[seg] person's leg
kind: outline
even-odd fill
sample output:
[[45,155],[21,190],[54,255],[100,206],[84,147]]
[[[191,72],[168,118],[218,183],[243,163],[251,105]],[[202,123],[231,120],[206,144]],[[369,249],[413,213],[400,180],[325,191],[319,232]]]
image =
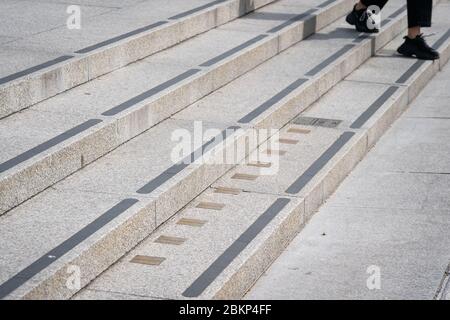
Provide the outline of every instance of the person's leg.
[[408,36],[413,39],[414,38],[421,33],[420,30],[421,27],[431,27],[432,9],[432,0],[407,0],[408,20]]
[[435,50],[428,46],[423,37],[421,31],[421,27],[431,27],[432,9],[432,0],[407,0],[408,20],[408,34],[405,38],[405,42],[398,48],[398,52],[406,56],[414,56],[420,59],[431,60],[438,59],[439,55]]
[[378,6],[380,10],[384,7],[388,0],[360,0],[354,7],[352,11],[347,15],[346,20],[349,24],[354,25],[358,32],[372,33],[376,33],[379,31],[374,25],[374,21],[370,21],[373,23],[369,23],[369,19],[371,19],[371,13],[367,11],[367,8],[371,6]]

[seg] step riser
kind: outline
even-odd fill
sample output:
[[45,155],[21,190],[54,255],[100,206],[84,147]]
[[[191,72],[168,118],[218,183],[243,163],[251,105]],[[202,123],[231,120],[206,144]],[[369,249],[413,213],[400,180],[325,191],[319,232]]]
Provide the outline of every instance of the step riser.
[[0,118],[21,110],[64,91],[84,83],[176,44],[204,32],[226,23],[243,15],[270,3],[275,0],[247,0],[243,6],[240,0],[236,0],[205,9],[200,12],[166,25],[162,25],[153,30],[134,36],[83,55],[76,54],[68,61],[62,62],[16,80],[0,85]]
[[[278,256],[282,253],[287,244],[302,230],[308,220],[334,191],[345,178],[364,157],[370,149],[389,127],[406,109],[408,105],[408,90],[394,101],[364,134],[351,141],[351,146],[345,153],[341,152],[334,157],[334,166],[325,172],[321,182],[317,185],[307,187],[310,191],[305,198],[303,217],[298,215],[302,208],[291,211],[267,238],[258,240],[261,244],[256,251],[241,260],[245,261],[234,271],[230,271],[230,276],[220,284],[217,290],[201,296],[200,299],[241,299]],[[434,75],[439,69],[439,62],[429,64],[430,69],[434,71]],[[416,86],[420,79],[412,83],[411,88]]]
[[[173,207],[159,207],[168,213],[166,217],[156,218],[155,226],[144,230],[138,236],[139,225],[132,223],[136,219],[124,220],[121,225],[118,221],[105,238],[97,245],[103,248],[110,247],[106,244],[114,238],[123,240],[123,224],[127,224],[128,228],[136,228],[136,239],[144,239],[154,228],[174,214],[207,187],[232,167],[228,166],[216,167],[213,168],[205,165],[190,174],[189,179],[185,178],[181,183],[177,182],[155,201],[143,201],[146,208],[136,211],[132,208],[127,216],[132,217],[151,212],[151,208],[169,204]],[[75,264],[81,267],[83,277],[82,282],[82,288],[104,270],[103,266],[86,265],[83,261],[88,261],[84,256],[94,256],[87,245],[85,252],[71,261],[60,264],[59,270],[48,271],[50,276],[47,281],[41,282],[33,288],[25,286],[17,291],[13,297],[28,298],[68,298],[76,292],[69,290],[64,291],[64,284],[67,277],[66,269],[67,265]],[[367,150],[367,138],[365,137],[357,141],[356,146],[338,163],[344,167],[339,168],[326,175],[322,182],[311,187],[311,191],[305,201],[305,207],[300,225],[317,209],[345,176],[363,156]],[[348,64],[348,56],[344,55],[338,60],[337,67],[321,71],[317,77],[317,82],[328,74],[333,74],[340,70],[338,75],[340,79],[358,67],[357,63]],[[371,54],[373,45],[368,41],[357,48],[353,49],[348,55],[361,58],[355,60],[362,64]],[[101,255],[107,261],[114,261],[121,257],[120,253],[108,255],[110,251],[104,250]],[[337,81],[335,74],[326,83],[323,90],[331,88]],[[173,199],[175,195],[179,195],[185,193],[183,200],[176,204],[171,203],[168,199]],[[286,242],[276,245],[270,245],[278,248],[273,252],[279,252]],[[301,90],[292,94],[296,99],[303,94]],[[122,255],[132,248],[131,242],[129,247],[123,251]],[[58,277],[50,275],[57,271]],[[297,223],[297,227],[293,228],[297,233],[299,228]],[[116,229],[121,230],[116,233],[111,232]],[[282,104],[275,109],[283,108]],[[265,123],[272,123],[269,119]],[[288,121],[293,117],[287,117]],[[247,283],[243,286],[248,288]]]
[[[315,28],[304,31],[304,23],[300,22],[285,29],[278,35],[268,37],[249,48],[225,60],[213,68],[204,70],[197,75],[185,80],[169,92],[161,93],[158,98],[151,98],[136,105],[123,113],[118,120],[112,121],[104,118],[103,122],[70,139],[64,143],[54,147],[45,158],[27,160],[29,165],[24,164],[23,169],[19,169],[0,180],[0,189],[2,193],[0,215],[30,198],[34,195],[64,178],[153,126],[210,93],[216,90],[279,53],[279,44],[283,42],[283,49],[289,45],[293,45],[328,23],[334,22],[335,16],[342,16],[346,11],[351,0],[346,0],[318,14],[318,18],[312,20],[321,22]],[[326,18],[332,19],[326,22]]]

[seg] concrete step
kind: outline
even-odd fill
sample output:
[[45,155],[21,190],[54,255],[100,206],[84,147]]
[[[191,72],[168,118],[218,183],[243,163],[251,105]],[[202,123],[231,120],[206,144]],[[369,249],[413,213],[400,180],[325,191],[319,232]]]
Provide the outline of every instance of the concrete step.
[[[80,6],[82,13],[82,24],[80,30],[72,30],[64,26],[53,26],[46,32],[41,31],[31,36],[18,35],[22,40],[6,43],[0,52],[10,63],[0,69],[0,119],[60,93],[174,45],[201,33],[217,27],[274,1],[274,0],[184,0],[157,0],[125,6],[120,11],[115,7],[102,9],[89,6]],[[40,17],[51,15],[54,20],[60,15],[57,21],[64,20],[67,16],[65,11],[67,6],[53,3],[53,7],[41,13]],[[36,6],[28,9],[42,11],[43,4]],[[27,9],[21,8],[21,14],[27,14]]]
[[290,5],[291,0],[283,0],[265,7],[243,18],[238,19],[121,69],[72,89],[21,112],[0,120],[0,136],[5,137],[1,142],[0,169],[0,215],[107,153],[132,138],[245,73],[311,34],[329,24],[348,11],[349,0],[327,1],[311,0],[303,5]]
[[[1,262],[1,280],[0,291],[2,298],[67,298],[73,295],[117,260],[235,165],[233,164],[205,164],[201,160],[216,151],[228,150],[252,132],[251,125],[262,129],[265,122],[271,128],[273,123],[283,122],[278,115],[289,114],[296,115],[308,106],[288,104],[308,92],[305,88],[321,89],[325,92],[347,75],[372,54],[372,48],[393,36],[397,20],[386,25],[383,32],[376,37],[360,40],[344,54],[337,57],[326,43],[332,41],[335,52],[340,52],[352,40],[347,31],[340,30],[343,22],[339,21],[310,38],[289,49],[246,74],[246,87],[235,85],[245,77],[239,78],[223,88],[222,94],[217,94],[214,99],[190,106],[191,110],[200,114],[198,107],[208,105],[223,113],[227,106],[225,97],[235,97],[240,101],[253,101],[253,104],[243,104],[240,113],[231,110],[235,118],[225,118],[221,121],[202,122],[205,128],[216,129],[215,135],[226,127],[232,130],[223,144],[208,143],[204,148],[197,145],[194,149],[208,151],[193,154],[195,162],[186,166],[173,162],[171,155],[178,142],[172,139],[172,132],[185,136],[198,136],[192,133],[195,127],[195,121],[175,117],[158,125],[120,147],[94,163],[0,217],[1,239],[5,249]],[[319,65],[321,70],[309,77],[307,83],[297,88],[288,85]],[[264,112],[248,122],[238,120],[254,109],[261,110],[261,104]],[[72,273],[79,273],[75,270],[80,270],[80,287],[66,284]],[[259,97],[262,91],[254,89],[261,86],[272,93],[274,103],[265,103],[267,96]],[[213,205],[203,200],[202,210],[226,209],[219,204]],[[364,142],[350,140],[340,152],[347,152],[347,146],[360,145]],[[156,263],[162,260],[137,257],[137,262]],[[185,225],[201,225],[202,221],[182,220]],[[268,69],[277,81],[267,82]],[[178,243],[179,239],[165,238],[165,242]],[[236,130],[235,122],[246,130]],[[448,42],[444,41],[440,47],[447,48]],[[364,133],[357,133],[355,137],[364,137]],[[295,198],[303,198],[293,194],[287,198]],[[437,23],[435,29],[443,36]],[[290,206],[286,214],[298,205]],[[336,40],[330,39],[330,35],[337,36]],[[221,192],[235,193],[232,189]],[[323,67],[323,60],[330,64]],[[320,153],[323,149],[317,149],[316,154]],[[404,15],[397,18],[404,21]],[[337,137],[333,131],[330,137]],[[292,120],[285,116],[286,122]]]
[[[312,215],[386,130],[407,107],[412,98],[417,95],[424,83],[444,65],[445,60],[422,63],[420,68],[415,67],[416,60],[399,57],[392,52],[403,40],[399,36],[333,88],[309,108],[280,130],[280,134],[272,138],[280,141],[279,150],[286,152],[281,154],[277,174],[267,175],[247,161],[232,170],[220,179],[125,256],[76,295],[76,299],[240,299],[304,225]],[[432,28],[437,34],[431,37],[430,42],[435,44],[445,59],[450,49],[448,34],[450,26],[445,18],[450,9],[449,5],[441,5],[436,12],[436,25]],[[318,121],[318,117],[336,120],[332,121]],[[261,148],[256,152],[264,153],[265,149]],[[377,72],[368,72],[375,67]],[[356,79],[364,74],[364,79]],[[171,242],[167,239],[177,239]]]

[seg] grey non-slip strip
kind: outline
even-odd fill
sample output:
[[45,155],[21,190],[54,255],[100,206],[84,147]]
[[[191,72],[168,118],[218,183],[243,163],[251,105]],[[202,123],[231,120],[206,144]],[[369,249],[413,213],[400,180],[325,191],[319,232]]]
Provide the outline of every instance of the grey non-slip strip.
[[170,20],[179,19],[187,16],[215,5],[224,2],[228,0],[217,0],[210,3],[205,4],[200,6],[186,11],[173,16],[169,18]]
[[268,36],[268,35],[263,34],[255,37],[223,53],[201,64],[200,66],[204,67],[208,67],[213,65],[236,53],[254,44]]
[[17,156],[5,162],[0,164],[0,173],[4,172],[33,157],[70,138],[96,125],[103,121],[99,119],[91,119],[75,127],[70,129],[59,135]]
[[354,129],[358,129],[362,127],[389,98],[397,91],[399,87],[394,86],[390,86],[376,101],[369,106],[367,110],[362,113],[351,125],[350,128]]
[[307,76],[313,76],[320,72],[323,69],[336,60],[348,51],[352,49],[355,46],[351,44],[347,44],[342,48],[338,51],[330,56],[305,74]]
[[[417,60],[402,76],[401,74],[400,78],[395,82],[401,84],[406,83],[410,78],[426,61],[424,60]],[[438,39],[436,41],[433,45],[434,48],[439,48],[450,36],[450,29],[448,29],[444,35],[443,35]]]
[[439,48],[447,39],[448,38],[450,37],[450,29],[448,29],[447,32],[436,41],[433,46],[435,48]]
[[201,71],[200,69],[191,69],[179,75],[140,94],[102,113],[103,116],[112,116],[117,114],[154,95],[184,80]]
[[356,38],[351,42],[355,43],[360,43],[365,40],[370,38],[370,36],[363,34],[365,35],[361,35]]
[[250,122],[272,106],[281,100],[299,87],[304,83],[308,81],[308,79],[300,78],[295,81],[278,93],[268,100],[263,103],[255,109],[240,119],[237,123],[248,123]]
[[0,85],[30,74],[59,63],[70,59],[74,57],[75,56],[69,55],[65,55],[46,62],[29,68],[13,74],[0,78]]
[[296,22],[303,20],[308,17],[315,17],[311,14],[317,11],[319,9],[310,9],[294,17],[271,29],[266,32],[269,33],[273,33],[277,32],[282,29]]
[[228,138],[228,133],[233,132],[241,128],[237,126],[231,126],[221,132],[218,136],[211,138],[211,139],[178,163],[173,165],[169,168],[164,171],[156,177],[150,181],[138,190],[137,189],[137,193],[142,194],[149,194],[168,181],[176,175],[186,168],[192,163],[201,157],[204,153],[208,151],[215,146]]
[[229,266],[232,262],[256,237],[286,206],[290,201],[290,199],[284,198],[278,198],[262,215],[258,217],[256,221],[229,247],[184,291],[182,295],[185,297],[197,297],[202,294],[207,287]]
[[354,136],[354,132],[347,131],[342,134],[313,164],[286,190],[286,193],[291,194],[296,194],[300,192],[314,177],[333,157],[334,155],[338,153],[345,144]]
[[327,6],[336,1],[338,0],[328,0],[318,5],[317,7],[322,8]]
[[5,297],[24,284],[33,277],[70,251],[82,242],[134,205],[139,200],[130,198],[121,201],[92,222],[80,230],[72,236],[22,270],[4,283],[0,285],[0,299]]
[[395,18],[405,11],[406,11],[407,7],[408,6],[404,5],[403,6],[395,11],[386,18],[389,19],[393,19]]
[[425,62],[425,60],[418,60],[406,71],[403,73],[395,83],[397,83],[401,84],[406,82]]
[[90,52],[97,49],[124,39],[135,35],[152,29],[157,27],[168,23],[168,21],[158,21],[158,22],[148,25],[126,33],[109,39],[76,51],[75,53],[82,54]]

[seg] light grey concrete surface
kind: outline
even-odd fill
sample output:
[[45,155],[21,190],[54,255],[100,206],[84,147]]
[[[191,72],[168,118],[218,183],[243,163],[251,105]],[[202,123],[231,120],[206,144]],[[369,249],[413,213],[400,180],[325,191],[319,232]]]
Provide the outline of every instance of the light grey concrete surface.
[[[49,159],[56,157],[64,158],[68,150],[67,145],[61,144],[44,154],[40,155],[1,175],[8,179],[10,195],[5,193],[3,203],[12,207],[20,203],[49,185],[65,177],[68,172],[72,172],[83,166],[83,161],[77,161],[81,158],[89,159],[88,163],[99,157],[99,154],[107,152],[137,135],[174,113],[218,88],[278,53],[278,37],[287,31],[283,29],[258,43],[226,58],[221,62],[208,68],[200,69],[198,74],[164,90],[160,93],[138,102],[127,110],[107,119],[84,134],[72,138],[70,144],[73,149],[70,153],[75,159],[73,167],[57,169],[41,162],[45,161],[64,166],[62,162],[54,162]],[[149,82],[154,87],[169,80],[184,68],[184,64],[197,68],[201,58],[211,58],[241,41],[251,39],[252,32],[227,31],[219,29],[211,31],[191,40],[141,61],[126,68],[104,76],[56,97],[45,101],[24,112],[25,115],[30,110],[56,113],[55,118],[72,116],[86,119],[87,115],[103,118],[98,113],[135,96],[147,88]],[[326,68],[316,76],[313,86],[309,86],[310,98],[300,97],[300,92],[295,93],[296,101],[290,101],[291,110],[278,120],[265,125],[281,126],[298,112],[292,108],[297,100],[303,100],[304,106],[311,102],[354,68],[370,55],[370,41],[358,46],[352,51],[356,58],[350,59],[351,63],[345,61],[344,57],[352,58],[350,54],[341,58],[338,64]],[[12,147],[15,154],[20,154],[33,144],[45,142],[45,130],[42,137],[33,130],[34,133],[25,145],[18,144],[19,148]],[[3,130],[13,133],[19,131],[14,127],[19,123],[18,119],[28,117],[18,113],[8,122],[12,128]],[[101,148],[88,148],[84,153],[78,146],[98,140],[104,142]],[[187,50],[187,54],[182,55],[184,63],[171,52],[180,52],[178,48],[189,48],[189,45],[198,48],[195,52]],[[51,170],[53,178],[45,180],[34,174],[43,168]],[[36,183],[20,184],[26,179],[18,178],[17,173],[26,175],[28,179],[37,179]],[[205,39],[213,39],[218,45],[211,49]],[[19,195],[11,185],[16,183],[22,186]],[[307,61],[300,60],[297,65],[314,66]],[[126,81],[135,76],[133,85],[125,85]],[[304,36],[300,29],[301,36],[290,41],[294,44]],[[71,128],[72,121],[64,121],[67,129]],[[14,139],[4,140],[5,144],[14,144]],[[32,127],[40,127],[39,123],[32,121]],[[199,59],[196,55],[198,50],[202,53]],[[327,52],[328,47],[324,46],[321,50]],[[42,164],[39,170],[31,169]],[[296,26],[304,25],[301,20]],[[331,7],[322,10],[336,10]],[[27,131],[20,130],[27,137]],[[337,43],[346,40],[336,39]],[[274,22],[268,21],[269,27]],[[309,51],[307,46],[303,51]],[[99,140],[98,134],[103,135]]]
[[[446,66],[431,82],[408,109],[349,176],[303,230],[249,292],[245,298],[252,299],[433,299],[450,261],[450,204],[449,200],[450,188],[450,146],[448,137],[450,121],[446,115],[450,99],[439,91],[441,83],[450,80],[450,67]],[[380,287],[369,290],[367,283],[374,271],[371,267],[379,268]]]
[[[83,2],[80,7],[81,17],[80,28],[72,29],[64,25],[69,13],[62,11],[69,8],[69,4],[65,3],[8,0],[5,4],[5,22],[1,27],[5,33],[11,33],[11,29],[18,23],[28,36],[19,37],[1,36],[2,50],[0,54],[2,58],[0,73],[0,118],[4,117],[74,87],[172,46],[237,18],[276,0],[221,0],[217,1],[199,0],[184,1],[178,0],[166,1],[162,0],[121,3],[119,7],[102,7],[103,2],[87,3]],[[31,27],[46,29],[37,32]],[[341,5],[350,0],[342,0]]]
[[[213,2],[209,0],[165,0],[97,1],[38,1],[6,0],[1,3],[0,20],[0,35],[15,38],[0,48],[0,61],[4,62],[0,66],[0,77],[5,76],[52,59],[63,54],[67,54],[108,39],[167,18],[190,9]],[[81,10],[81,29],[69,29],[65,24],[70,15],[65,11],[71,5],[79,5]]]
[[[15,297],[19,297],[31,288],[33,292],[27,297],[67,297],[74,293],[61,287],[65,281],[65,266],[74,261],[85,267],[87,276],[83,278],[83,286],[91,280],[149,233],[158,225],[187,203],[209,185],[221,172],[211,169],[204,171],[195,166],[193,170],[186,170],[178,177],[169,182],[169,188],[164,187],[142,200],[138,209],[129,210],[122,219],[95,235],[54,266],[46,270],[18,291]],[[130,194],[136,187],[144,182],[142,175],[149,175],[149,179],[156,176],[167,164],[170,146],[169,140],[170,134],[174,127],[165,127],[169,122],[177,126],[184,122],[191,125],[190,121],[170,120],[148,131],[132,141],[127,143],[112,153],[64,181],[55,187],[57,191],[80,193],[105,194],[103,205],[114,204],[107,196],[124,198]],[[303,204],[301,196],[294,199],[299,206],[287,211],[283,218],[271,229],[265,230],[264,241],[251,244],[251,249],[242,261],[238,261],[232,269],[226,271],[219,282],[209,290],[208,295],[218,297],[235,297],[262,272],[264,268],[279,252],[289,237],[282,233],[288,229],[290,236],[298,227],[300,222],[296,213],[302,212],[309,204]],[[334,170],[326,170],[315,188],[311,188],[311,194],[319,194],[319,204],[323,201],[325,190],[331,191],[365,151],[365,135],[357,135],[355,141],[344,155],[339,154],[334,164]],[[32,199],[40,206],[52,209],[51,202],[59,201],[60,208],[64,208],[64,199],[46,201],[52,197],[46,198],[53,188]],[[321,90],[326,91],[344,76],[343,70],[338,73],[330,72],[333,77],[340,76],[329,80],[326,76]],[[326,70],[342,69],[350,72],[358,64],[340,61],[338,65],[328,66]],[[136,115],[124,126],[125,130],[135,130],[134,125],[141,125],[140,113]],[[6,214],[12,219],[27,206],[28,202]],[[87,203],[86,208],[93,217],[98,216],[98,212]],[[117,240],[125,238],[123,246],[117,246]],[[266,195],[272,197],[279,192],[275,190]],[[73,217],[72,211],[68,210],[62,213]],[[91,258],[97,262],[93,266],[88,262]],[[235,288],[232,284],[239,284],[243,279],[241,287]],[[151,155],[146,156],[147,149],[151,149]],[[318,74],[319,79],[328,73]],[[96,261],[98,256],[107,258]],[[162,213],[161,217],[158,221],[158,212]],[[110,252],[106,248],[118,249]],[[160,129],[159,134],[151,135]],[[82,209],[85,204],[79,201]],[[271,253],[267,256],[266,247]],[[136,161],[135,153],[140,155]],[[223,122],[217,126],[226,126]],[[126,132],[124,136],[133,136]],[[59,225],[55,224],[56,233]],[[154,196],[159,197],[156,202]],[[164,155],[162,159],[157,156]],[[359,54],[359,50],[354,51]]]
[[[214,193],[214,189],[208,189],[170,221],[140,244],[110,269],[88,286],[86,290],[77,295],[77,299],[85,299],[100,298],[91,290],[131,295],[144,296],[148,299],[158,298],[171,299],[187,299],[182,294],[197,277],[223,252],[277,199],[277,195],[257,194],[242,192],[238,195],[229,195]],[[297,219],[302,219],[303,200],[299,198],[291,201],[275,219],[273,224],[277,225],[293,212]],[[158,266],[149,266],[129,262],[136,255],[163,257],[167,259]],[[209,286],[199,298],[211,298],[223,285],[224,280],[230,275],[221,273],[215,282],[217,286]],[[180,237],[188,240],[181,245],[167,245],[154,242],[161,235]],[[195,206],[202,201],[206,201],[224,204],[224,208],[220,210],[199,209]],[[176,224],[182,218],[199,219],[207,222],[201,227],[195,227]],[[247,253],[245,257],[241,256],[232,263],[238,266],[249,258]],[[266,251],[266,259],[270,259],[270,253]],[[248,210],[250,203],[253,210]],[[254,248],[245,249],[251,252]],[[265,230],[266,234],[270,234],[269,230]]]
[[[225,57],[223,61],[208,68],[199,67],[200,64],[229,50],[251,39],[256,35],[255,31],[240,32],[218,28],[126,67],[92,81],[55,97],[42,102],[21,113],[17,113],[3,120],[6,126],[1,128],[9,139],[2,140],[6,151],[4,160],[14,157],[58,134],[73,127],[77,121],[84,121],[91,117],[105,119],[102,123],[81,135],[75,136],[68,144],[61,144],[35,157],[27,163],[23,163],[9,172],[0,174],[4,179],[8,179],[10,195],[4,194],[0,201],[11,208],[51,184],[65,177],[68,172],[72,172],[80,168],[80,158],[94,160],[102,153],[107,152],[204,96],[278,53],[278,33],[236,53]],[[189,69],[197,67],[200,72],[195,76],[170,86],[164,87],[155,95],[136,103],[128,110],[116,116],[104,118],[101,113],[150,89],[157,87]],[[56,157],[67,158],[69,144],[73,149],[69,153],[75,159],[67,169],[62,162],[49,161],[54,165],[61,164],[63,171],[41,162]],[[83,140],[102,141],[105,148],[92,148],[80,153],[79,143],[84,144]],[[36,172],[51,169],[52,179],[43,179]],[[48,130],[40,130],[50,118],[59,123]],[[268,28],[280,24],[280,21],[263,20]],[[25,188],[21,181],[35,178],[40,181],[35,183],[29,182]],[[12,185],[16,183],[22,186],[19,194]],[[98,138],[102,133],[108,132],[108,139]],[[28,178],[16,178],[19,171]],[[292,44],[300,40],[304,35],[300,32],[300,38],[292,40]],[[40,163],[41,169],[30,169]],[[286,12],[290,12],[290,7],[284,6]],[[336,10],[331,7],[322,10]],[[301,20],[296,25],[304,25]],[[41,113],[34,117],[33,112]],[[30,175],[22,171],[29,170]],[[287,32],[281,29],[280,33]],[[93,158],[91,152],[96,154]]]

